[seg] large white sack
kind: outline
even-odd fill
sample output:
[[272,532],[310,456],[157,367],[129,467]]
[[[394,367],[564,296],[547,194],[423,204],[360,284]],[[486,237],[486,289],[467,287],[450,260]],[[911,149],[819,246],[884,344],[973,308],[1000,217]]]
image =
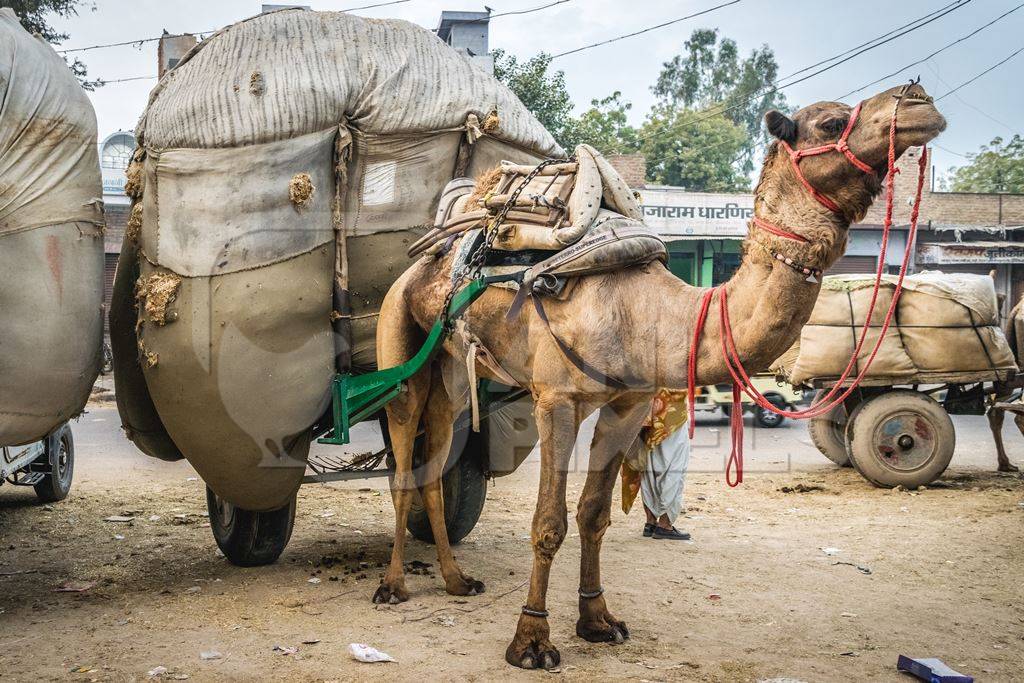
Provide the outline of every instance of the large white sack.
[[[991,277],[972,274],[925,271],[905,278],[894,318],[867,376],[902,383],[933,380],[938,375],[962,373],[983,373],[1015,369],[1014,356],[999,325],[997,299]],[[826,277],[814,308],[797,344],[773,364],[773,371],[787,377],[793,384],[839,377],[848,362],[868,312],[874,279],[873,275],[839,275]],[[884,276],[867,338],[851,377],[858,373],[873,349],[895,290],[896,276]]]
[[[227,28],[200,44],[160,81],[136,132],[141,146],[129,174],[129,191],[136,199],[115,285],[111,329],[119,407],[127,433],[146,453],[168,459],[185,456],[217,495],[245,509],[271,509],[285,504],[300,483],[309,446],[311,425],[326,411],[335,355],[333,284],[337,263],[347,280],[351,348],[341,349],[356,370],[369,370],[375,363],[374,332],[381,299],[410,262],[405,251],[432,221],[440,192],[456,172],[473,177],[506,160],[528,164],[561,151],[547,132],[508,89],[424,29],[402,21],[369,20],[345,14],[289,10],[259,16]],[[337,254],[336,229],[345,235],[345,252]],[[139,327],[135,325],[133,290],[139,294]]]
[[15,445],[39,439],[83,409],[98,372],[102,337],[103,220],[95,116],[89,100],[63,60],[41,39],[27,34],[10,8],[0,9],[0,260],[0,445]]

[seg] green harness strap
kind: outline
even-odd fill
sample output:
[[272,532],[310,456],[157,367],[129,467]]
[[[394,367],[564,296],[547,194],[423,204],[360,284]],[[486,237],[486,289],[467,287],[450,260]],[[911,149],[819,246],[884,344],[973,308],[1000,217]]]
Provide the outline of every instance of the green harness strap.
[[433,359],[450,331],[445,324],[445,320],[454,321],[464,313],[486,290],[493,283],[521,280],[522,274],[500,275],[474,279],[454,296],[449,304],[447,319],[443,316],[436,321],[422,347],[412,358],[399,366],[360,375],[336,374],[331,386],[333,429],[317,441],[323,444],[344,445],[349,443],[349,431],[352,426],[373,415],[402,392],[407,381]]

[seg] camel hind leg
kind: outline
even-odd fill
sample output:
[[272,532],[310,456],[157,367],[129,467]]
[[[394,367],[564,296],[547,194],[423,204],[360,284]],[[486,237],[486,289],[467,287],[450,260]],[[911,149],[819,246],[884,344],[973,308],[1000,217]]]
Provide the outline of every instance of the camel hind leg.
[[[395,471],[391,481],[391,490],[395,513],[395,534],[391,560],[386,573],[373,597],[375,603],[398,603],[407,600],[409,595],[405,585],[404,564],[407,518],[416,484],[413,471],[413,455],[421,418],[429,395],[432,368],[428,365],[415,374],[407,383],[407,390],[386,405],[385,411],[395,464]],[[423,335],[401,302],[401,292],[393,288],[384,301],[377,331],[377,345],[378,367],[385,368],[397,366],[413,357],[423,343]]]
[[458,566],[450,547],[445,520],[443,495],[441,483],[443,472],[451,447],[456,407],[450,398],[441,375],[441,363],[435,363],[426,407],[423,418],[426,457],[420,479],[420,492],[428,517],[433,535],[441,571],[445,581],[447,593],[455,595],[476,595],[484,592],[484,584],[464,574]]

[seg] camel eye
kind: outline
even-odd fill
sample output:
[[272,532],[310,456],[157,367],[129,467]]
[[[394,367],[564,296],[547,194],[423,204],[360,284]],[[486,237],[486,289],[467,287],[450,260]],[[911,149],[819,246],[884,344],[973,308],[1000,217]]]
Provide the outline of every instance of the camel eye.
[[829,135],[836,136],[840,135],[845,129],[848,123],[849,119],[845,117],[839,118],[830,118],[822,121],[818,124],[820,129]]

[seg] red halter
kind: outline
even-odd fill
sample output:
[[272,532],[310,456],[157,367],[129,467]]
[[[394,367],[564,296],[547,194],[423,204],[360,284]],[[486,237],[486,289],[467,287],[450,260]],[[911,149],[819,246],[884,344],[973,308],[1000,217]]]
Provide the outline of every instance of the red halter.
[[[909,264],[918,222],[928,155],[925,148],[918,161],[918,179],[904,254],[892,301],[885,316],[881,330],[867,360],[844,391],[843,386],[858,361],[873,319],[884,267],[884,258],[879,258],[869,310],[848,365],[829,391],[805,410],[791,411],[778,408],[754,387],[741,362],[732,333],[728,312],[726,287],[722,285],[705,291],[701,298],[692,343],[689,350],[687,378],[690,438],[694,436],[694,403],[698,348],[714,294],[719,293],[719,322],[721,329],[723,359],[733,381],[733,403],[731,416],[732,448],[726,470],[726,481],[731,488],[743,481],[743,413],[741,403],[741,392],[747,394],[758,406],[784,416],[798,419],[809,418],[825,414],[852,394],[867,374],[893,319]],[[798,178],[815,199],[834,212],[841,213],[835,203],[820,193],[808,182],[799,169],[799,159],[835,150],[843,154],[855,166],[866,173],[876,173],[872,168],[858,159],[849,149],[847,141],[860,112],[861,105],[857,104],[845,129],[838,142],[810,149],[795,151],[786,142],[780,142],[788,152]],[[890,122],[887,167],[886,208],[880,252],[886,255],[889,234],[892,226],[895,194],[897,116],[901,97],[897,98]],[[755,217],[752,224],[780,237],[806,242],[806,238]]]
[[780,140],[780,146],[787,152],[796,174],[801,183],[816,200],[834,213],[841,214],[841,209],[834,201],[817,190],[805,177],[800,169],[800,160],[806,157],[819,155],[834,151],[841,153],[847,158],[852,165],[865,173],[875,175],[875,171],[872,167],[860,160],[849,148],[848,139],[857,121],[863,103],[859,103],[853,108],[848,122],[841,136],[836,142],[807,149],[795,150],[784,140]]

